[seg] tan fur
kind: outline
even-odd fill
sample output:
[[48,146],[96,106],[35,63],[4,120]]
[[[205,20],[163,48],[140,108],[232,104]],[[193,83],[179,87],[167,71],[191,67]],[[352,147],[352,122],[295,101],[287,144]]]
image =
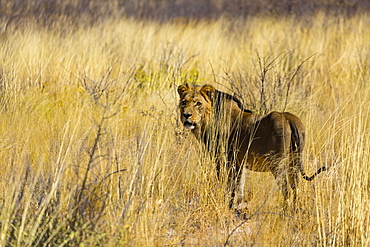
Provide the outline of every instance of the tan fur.
[[[228,170],[228,182],[231,194],[230,208],[234,202],[236,187],[241,186],[240,181],[244,165],[252,171],[265,172],[270,171],[279,182],[286,203],[289,197],[288,183],[293,193],[293,204],[295,204],[299,171],[303,178],[309,181],[326,168],[320,168],[313,176],[309,177],[304,173],[301,161],[301,155],[305,141],[305,129],[300,119],[296,116],[287,112],[274,112],[264,115],[253,114],[251,111],[245,110],[239,100],[235,97],[217,90],[212,85],[196,86],[185,84],[178,87],[180,98],[179,108],[181,116],[181,120],[185,127],[191,130],[199,141],[203,142],[209,151],[216,159],[218,175],[221,170],[221,166],[225,165]],[[243,198],[243,191],[239,191],[239,195]],[[240,203],[242,198],[237,198]]]

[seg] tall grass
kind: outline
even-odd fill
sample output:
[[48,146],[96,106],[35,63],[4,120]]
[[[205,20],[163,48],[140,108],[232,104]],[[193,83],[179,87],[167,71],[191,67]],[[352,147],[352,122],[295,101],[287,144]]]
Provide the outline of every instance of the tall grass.
[[[369,55],[370,19],[366,14],[347,18],[318,14],[309,19],[255,17],[247,20],[231,22],[225,19],[182,23],[162,23],[124,19],[107,20],[87,28],[47,28],[31,23],[20,28],[10,26],[0,36],[0,115],[0,245],[32,246],[37,245],[93,245],[118,246],[204,245],[208,246],[256,244],[261,245],[307,245],[338,246],[369,245],[369,130]],[[271,174],[248,172],[247,193],[249,220],[243,222],[228,211],[224,185],[217,180],[215,166],[199,144],[178,122],[176,86],[186,81],[199,84],[210,83],[227,92],[233,91],[242,97],[246,105],[255,111],[286,110],[298,114],[307,127],[307,140],[304,156],[305,169],[309,173],[324,164],[331,168],[310,183],[302,181],[299,186],[298,210],[296,214],[283,217],[282,197]]]

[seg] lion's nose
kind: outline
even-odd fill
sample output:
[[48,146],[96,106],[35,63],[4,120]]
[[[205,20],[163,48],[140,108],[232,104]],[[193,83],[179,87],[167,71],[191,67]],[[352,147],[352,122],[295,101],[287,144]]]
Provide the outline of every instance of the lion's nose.
[[183,113],[184,118],[188,119],[188,118],[192,116],[192,114],[190,113]]

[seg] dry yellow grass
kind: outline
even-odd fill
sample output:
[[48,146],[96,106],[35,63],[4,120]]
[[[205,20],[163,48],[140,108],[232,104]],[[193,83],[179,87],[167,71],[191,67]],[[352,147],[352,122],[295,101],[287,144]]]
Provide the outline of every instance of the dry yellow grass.
[[[323,246],[370,246],[369,228],[370,100],[369,68],[370,64],[370,16],[362,15],[345,18],[318,14],[304,21],[292,18],[252,18],[240,23],[223,20],[188,23],[156,23],[126,19],[106,21],[89,28],[69,30],[68,26],[61,28],[43,28],[32,23],[21,29],[10,28],[0,36],[0,46],[0,245],[34,246],[45,245],[161,246],[166,245],[237,246],[246,244],[264,246],[318,245]],[[272,175],[249,172],[247,184],[250,220],[243,222],[228,211],[223,184],[217,181],[213,163],[201,151],[201,145],[178,124],[176,86],[185,81],[214,84],[221,90],[230,91],[234,85],[239,88],[247,105],[258,111],[264,102],[254,102],[250,95],[260,101],[261,89],[259,63],[277,60],[266,74],[264,99],[270,110],[288,110],[301,117],[307,128],[307,143],[304,153],[305,169],[309,173],[324,164],[332,166],[329,171],[320,175],[311,183],[301,181],[299,188],[299,209],[296,214],[283,217],[281,196]],[[302,65],[296,76],[291,75]],[[291,82],[288,94],[286,85]]]

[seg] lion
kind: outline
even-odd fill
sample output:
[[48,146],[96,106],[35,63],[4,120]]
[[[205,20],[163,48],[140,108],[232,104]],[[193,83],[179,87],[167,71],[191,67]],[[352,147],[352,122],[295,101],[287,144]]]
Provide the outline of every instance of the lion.
[[[271,172],[280,185],[284,200],[284,210],[288,204],[294,208],[296,204],[299,171],[303,179],[310,181],[327,168],[322,166],[311,177],[305,174],[301,159],[301,155],[305,144],[305,129],[301,120],[296,116],[288,112],[273,112],[263,115],[255,114],[251,111],[244,108],[240,100],[229,94],[217,90],[212,86],[207,84],[202,86],[184,84],[179,86],[177,91],[180,97],[179,109],[182,123],[185,128],[190,130],[200,142],[203,142],[208,150],[215,158],[218,177],[220,177],[222,165],[226,166],[227,172],[227,181],[230,196],[229,209],[235,207],[235,201],[240,204],[243,199],[243,184],[241,180],[244,167],[250,170],[260,172]],[[239,187],[238,198],[235,199],[237,187]]]

